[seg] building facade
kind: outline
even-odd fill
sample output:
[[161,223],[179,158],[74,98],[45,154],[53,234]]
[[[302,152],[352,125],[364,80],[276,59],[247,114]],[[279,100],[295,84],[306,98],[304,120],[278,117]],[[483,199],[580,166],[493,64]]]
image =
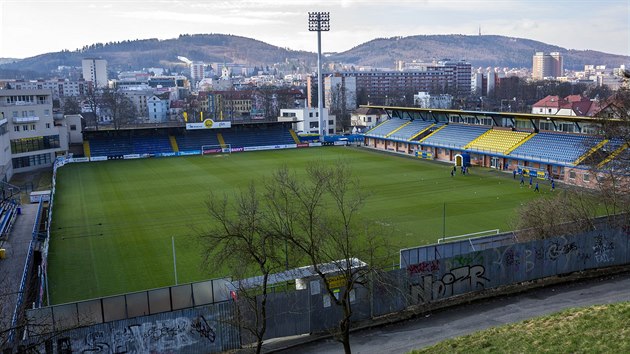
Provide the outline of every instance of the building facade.
[[[471,64],[464,61],[442,61],[433,63],[419,64],[406,71],[355,71],[328,73],[323,74],[324,78],[329,77],[354,78],[355,82],[356,92],[347,93],[353,95],[359,105],[362,98],[373,104],[399,105],[412,98],[413,94],[422,91],[433,93],[448,93],[454,96],[468,96],[471,92],[471,81],[472,73]],[[308,76],[307,81],[307,94],[309,106],[313,107],[317,101],[317,76]],[[324,98],[331,96],[324,83]],[[334,84],[328,88],[329,92]],[[346,102],[351,101],[346,98]]]
[[68,131],[62,116],[60,120],[53,117],[52,94],[51,90],[0,90],[0,151],[1,178],[8,181],[14,173],[24,172],[52,165],[56,156],[66,154],[68,147]]
[[[292,130],[299,134],[319,134],[319,114],[317,108],[307,107],[306,108],[292,109],[281,109],[278,119],[279,122],[293,122]],[[328,134],[334,134],[336,125],[336,116],[328,114],[328,109],[324,108],[322,111],[326,126],[325,128]]]
[[51,90],[53,95],[53,99],[57,99],[67,97],[78,97],[86,95],[90,87],[90,83],[82,79],[78,80],[56,79],[51,79],[47,80],[15,80],[7,83],[11,89],[22,90]]
[[99,88],[106,87],[108,84],[107,61],[103,59],[91,58],[87,58],[82,60],[83,79],[92,83],[94,87]]
[[546,54],[543,52],[536,52],[533,57],[532,74],[532,78],[536,80],[542,80],[546,78],[555,78],[563,76],[563,59],[559,52],[553,52]]

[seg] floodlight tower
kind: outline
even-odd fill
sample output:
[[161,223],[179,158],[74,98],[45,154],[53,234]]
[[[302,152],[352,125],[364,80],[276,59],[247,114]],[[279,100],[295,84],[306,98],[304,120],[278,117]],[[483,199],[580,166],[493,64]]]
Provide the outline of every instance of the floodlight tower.
[[319,126],[320,136],[326,136],[326,122],[323,116],[323,81],[321,73],[321,31],[330,31],[330,23],[329,25],[330,17],[329,12],[309,12],[309,31],[313,31],[317,32],[318,45],[317,60],[318,92],[318,106]]

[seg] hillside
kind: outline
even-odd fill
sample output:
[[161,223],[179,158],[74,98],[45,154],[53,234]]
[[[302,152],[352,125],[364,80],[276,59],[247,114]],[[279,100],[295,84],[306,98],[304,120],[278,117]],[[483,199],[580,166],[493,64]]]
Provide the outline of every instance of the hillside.
[[[199,34],[195,35],[182,35],[177,38],[165,40],[149,39],[90,45],[75,51],[66,51],[44,54],[14,62],[0,64],[0,78],[18,77],[16,70],[21,71],[23,76],[28,78],[33,75],[24,72],[38,72],[45,75],[60,66],[80,66],[82,57],[98,57],[106,59],[112,71],[137,69],[149,67],[183,68],[183,63],[176,58],[181,55],[193,61],[216,62],[228,62],[259,66],[283,62],[287,59],[296,59],[308,66],[314,66],[316,59],[315,53],[280,48],[251,38],[221,34]],[[447,58],[455,60],[467,60],[475,67],[531,67],[533,54],[537,51],[552,52],[560,52],[564,57],[564,68],[578,70],[586,64],[603,64],[613,68],[630,62],[630,57],[588,50],[584,51],[570,50],[557,46],[527,39],[491,35],[477,36],[451,35],[419,35],[407,37],[379,38],[357,46],[346,51],[329,56],[325,60],[356,65],[365,65],[377,67],[393,67],[396,60],[410,61],[414,60],[425,61],[437,60]]]
[[165,40],[152,39],[128,41],[90,45],[75,51],[66,51],[44,54],[22,60],[18,62],[0,65],[0,69],[17,69],[26,71],[30,70],[45,73],[55,69],[60,65],[75,66],[80,66],[82,58],[95,57],[106,59],[111,71],[137,69],[149,67],[158,67],[171,68],[184,65],[176,56],[183,56],[193,61],[216,62],[227,62],[261,66],[285,61],[286,59],[293,58],[304,60],[310,65],[316,61],[316,55],[312,53],[295,51],[270,45],[260,41],[248,38],[230,35],[218,34],[200,34],[196,35],[181,35],[177,38]]
[[568,50],[561,47],[527,39],[491,35],[477,36],[450,35],[417,36],[385,38],[375,39],[332,57],[336,61],[380,67],[392,67],[396,60],[410,61],[414,60],[425,61],[437,60],[447,58],[455,60],[463,59],[469,61],[473,67],[532,67],[532,55],[537,51],[550,52],[560,52],[564,58],[564,67],[568,69],[579,70],[586,64],[604,64],[608,66],[618,66],[630,61],[629,57],[593,51],[586,51]]

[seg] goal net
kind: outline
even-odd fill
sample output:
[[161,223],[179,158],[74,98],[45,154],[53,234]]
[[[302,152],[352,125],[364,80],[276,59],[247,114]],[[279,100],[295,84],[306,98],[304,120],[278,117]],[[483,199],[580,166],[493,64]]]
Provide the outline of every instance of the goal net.
[[201,148],[201,154],[204,155],[212,155],[227,154],[231,154],[231,144],[225,144],[223,145],[202,145]]

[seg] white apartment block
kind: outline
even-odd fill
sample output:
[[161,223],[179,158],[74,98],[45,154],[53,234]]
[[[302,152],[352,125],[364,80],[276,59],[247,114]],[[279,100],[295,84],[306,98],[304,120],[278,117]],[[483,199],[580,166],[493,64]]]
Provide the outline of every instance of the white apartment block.
[[[319,134],[319,119],[318,108],[313,108],[305,107],[307,108],[293,109],[281,109],[278,119],[279,122],[293,122],[292,128],[296,133],[313,134]],[[336,118],[334,115],[328,115],[328,108],[323,108],[323,115],[327,134],[335,134]]]
[[147,99],[148,117],[150,123],[159,123],[168,121],[169,104],[169,100],[159,99],[161,98],[155,95]]
[[204,78],[205,72],[205,64],[202,62],[194,62],[190,64],[190,71],[191,79],[194,81],[198,81]]
[[83,77],[85,81],[89,81],[93,83],[94,87],[100,88],[108,86],[107,61],[103,59],[90,58],[82,59],[82,69]]
[[0,179],[9,180],[14,173],[24,172],[52,165],[56,156],[66,154],[68,147],[68,132],[63,119],[54,120],[52,105],[52,94],[50,90],[9,90],[0,90]]
[[324,106],[331,108],[340,109],[343,107],[348,110],[353,110],[357,108],[356,98],[357,86],[356,81],[356,77],[348,76],[349,77],[330,75],[324,77]]
[[84,80],[53,79],[49,80],[32,80],[26,81],[22,80],[18,80],[7,82],[12,89],[21,90],[52,90],[53,99],[58,99],[71,96],[74,97],[84,96],[89,91],[90,83]]

